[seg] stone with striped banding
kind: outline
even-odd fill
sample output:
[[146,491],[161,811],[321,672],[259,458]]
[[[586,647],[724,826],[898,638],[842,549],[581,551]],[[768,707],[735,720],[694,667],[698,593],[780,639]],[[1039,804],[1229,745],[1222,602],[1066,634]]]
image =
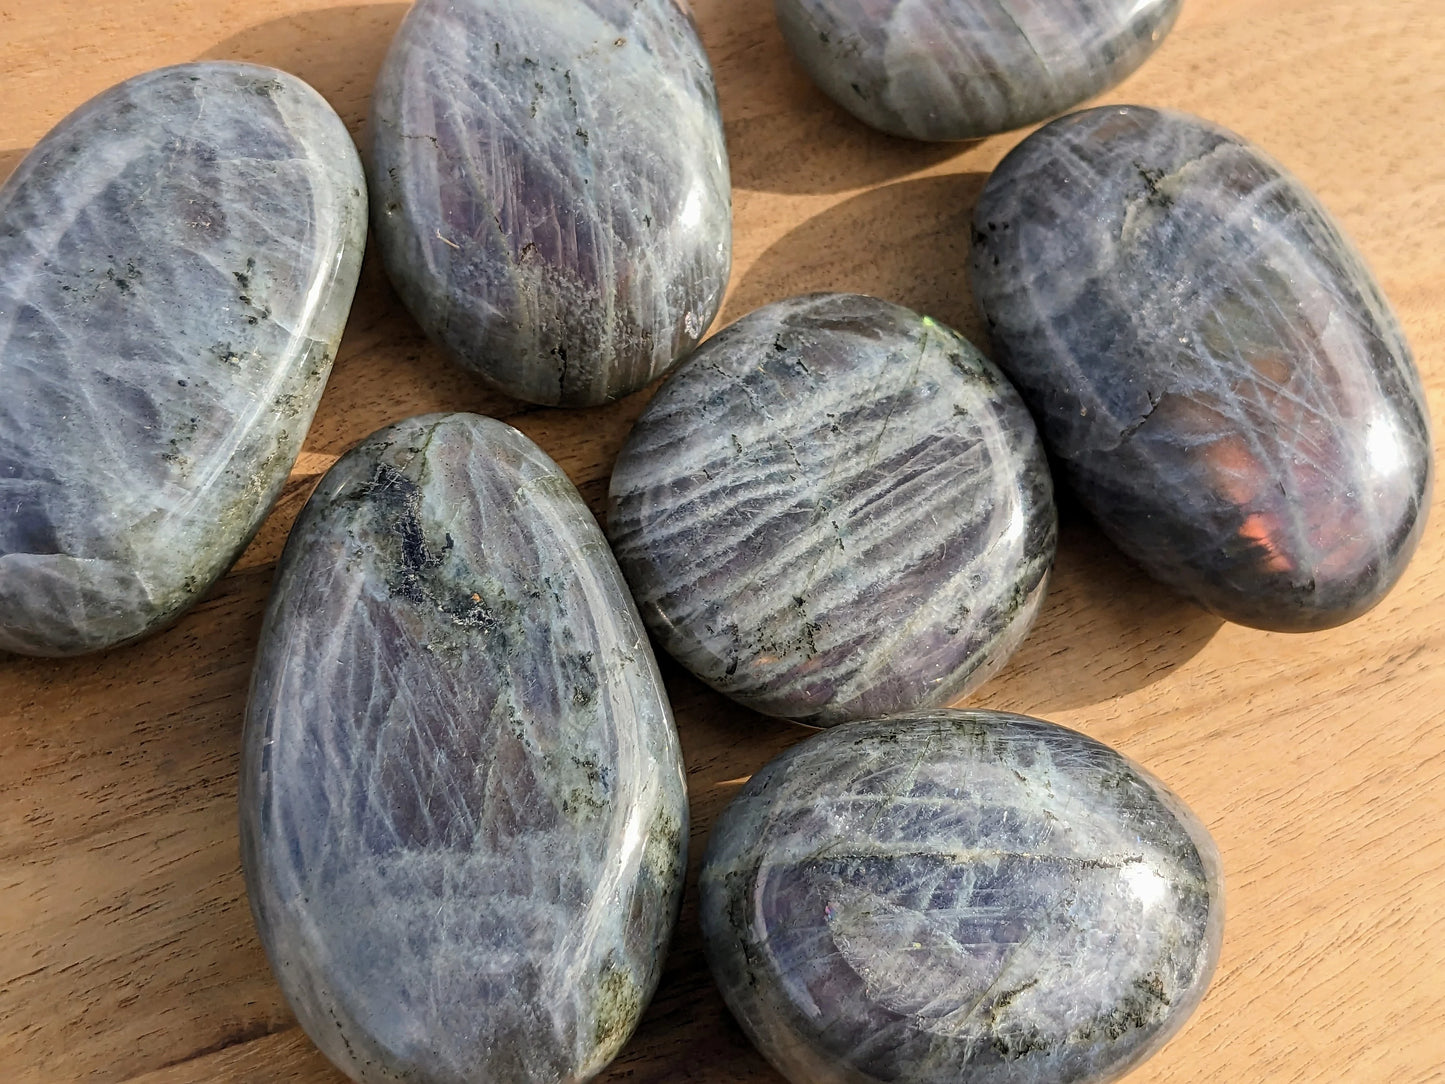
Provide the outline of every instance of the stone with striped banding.
[[81,106],[38,143],[0,190],[0,650],[68,656],[135,640],[169,623],[198,600],[239,555],[271,507],[296,459],[331,368],[357,280],[366,231],[366,186],[355,148],[341,120],[311,87],[284,72],[252,65],[208,61],[161,69],[128,79]]
[[418,417],[383,429],[343,456],[322,480],[287,542],[263,628],[244,731],[241,779],[241,850],[253,915],[278,981],[306,1032],[334,1063],[362,1084],[404,1080],[421,1084],[579,1084],[601,1070],[627,1040],[656,985],[681,892],[689,817],[680,752],[669,708],[647,638],[596,521],[562,471],[525,437],[500,422],[465,414]]
[[596,405],[628,394],[662,374],[697,343],[715,316],[730,274],[731,193],[726,149],[710,67],[686,8],[672,0],[422,0],[406,15],[373,92],[371,171],[375,230],[389,276],[420,325],[459,361],[508,394],[533,402],[566,406]]
[[1049,472],[1032,423],[1016,394],[993,366],[956,332],[897,305],[858,295],[822,294],[774,303],[735,322],[701,347],[665,384],[642,414],[619,456],[611,481],[608,533],[647,625],[663,647],[707,683],[758,711],[822,725],[948,701],[971,689],[1000,667],[1030,628],[1042,601],[1055,547],[1056,523]]
[[1400,577],[1423,531],[1432,483],[1431,439],[1422,386],[1397,320],[1377,283],[1331,217],[1296,179],[1236,135],[1190,116],[1124,105],[1090,110],[1058,120],[1024,141],[991,177],[974,213],[973,279],[976,297],[992,328],[997,360],[1030,403],[1057,465],[1109,537],[1150,574],[1227,619],[1264,628],[1303,631],[1340,624],[1374,606]]
[[712,830],[700,875],[701,921],[708,960],[729,1007],[756,1046],[795,1084],[1103,1084],[1116,1079],[1162,1046],[1200,1003],[1217,962],[1223,931],[1223,884],[1218,854],[1209,834],[1187,807],[1142,768],[1086,736],[1038,720],[995,712],[939,711],[850,724],[806,739],[748,780]]
[[926,140],[972,139],[1025,126],[1071,108],[1122,80],[1150,56],[1174,24],[1183,0],[775,0],[779,24],[792,49],[810,75],[836,102],[868,124],[896,135]]

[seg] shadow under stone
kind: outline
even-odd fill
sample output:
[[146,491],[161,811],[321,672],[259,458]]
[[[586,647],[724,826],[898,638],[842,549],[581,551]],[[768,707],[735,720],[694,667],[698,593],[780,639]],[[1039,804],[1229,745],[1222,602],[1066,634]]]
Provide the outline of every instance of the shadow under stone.
[[966,151],[972,143],[927,143],[893,137],[872,129],[843,110],[815,86],[791,54],[776,23],[772,0],[691,0],[702,38],[711,58],[721,105],[736,189],[794,194],[842,192],[869,186],[927,168]]
[[29,152],[29,148],[14,148],[16,149],[0,150],[0,185],[5,181]]
[[728,323],[763,305],[788,297],[823,291],[864,293],[906,306],[951,325],[986,353],[988,342],[983,324],[974,307],[967,274],[972,213],[988,174],[971,172],[901,181],[882,186],[843,201],[802,223],[768,248],[741,277],[728,299],[718,326]]
[[685,1079],[703,1084],[732,1084],[740,1080],[783,1083],[751,1045],[724,1004],[706,965],[698,916],[698,877],[708,833],[744,781],[784,750],[815,733],[813,729],[759,715],[708,688],[658,648],[658,660],[677,722],[687,771],[690,811],[688,870],[680,915],[657,992],[644,1014],[637,1031],[613,1064],[598,1077],[597,1084],[625,1081],[629,1084],[668,1084],[679,1079],[680,1066],[686,1066]]
[[965,707],[988,707],[1048,717],[1048,713],[1103,703],[1152,685],[1200,653],[1225,622],[1150,578],[1110,544],[1067,494],[1060,494],[1061,528],[1055,569],[1044,608],[1032,632],[1002,672],[959,705]]

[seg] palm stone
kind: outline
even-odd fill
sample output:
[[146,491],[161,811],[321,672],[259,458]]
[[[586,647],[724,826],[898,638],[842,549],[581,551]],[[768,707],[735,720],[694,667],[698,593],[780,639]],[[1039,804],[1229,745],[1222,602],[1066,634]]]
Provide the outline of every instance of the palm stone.
[[336,462],[304,509],[288,541],[264,622],[245,724],[241,777],[241,851],[252,912],[275,975],[303,1028],[327,1057],[361,1084],[406,1080],[418,1084],[578,1084],[599,1072],[626,1042],[657,983],[681,893],[688,815],[681,758],[670,710],[644,631],[594,518],[562,471],[524,436],[497,421],[462,414],[418,417],[381,430]]
[[823,725],[947,702],[970,691],[1001,667],[1026,634],[1042,605],[1055,548],[1056,522],[1049,471],[1035,428],[1020,398],[995,367],[954,330],[900,306],[860,295],[821,294],[782,301],[754,311],[711,338],[666,381],[631,430],[612,474],[607,532],[645,620],[660,644],[706,683],[762,713]]
[[1218,958],[1224,926],[1219,855],[1206,831],[1182,802],[1139,766],[1082,734],[1030,718],[994,712],[933,711],[838,727],[808,739],[772,761],[745,784],[712,830],[700,877],[702,927],[707,958],[729,1008],[760,1051],[794,1084],[1102,1084],[1117,1078],[1161,1047],[1200,1003]]
[[1268,629],[1306,632],[1346,622],[1376,605],[1401,575],[1423,531],[1433,476],[1430,431],[1421,381],[1397,318],[1376,281],[1333,219],[1299,181],[1238,135],[1188,115],[1122,105],[1085,111],[1052,123],[1020,144],[991,176],[973,215],[973,283],[995,343],[995,359],[1025,395],[1061,473],[1109,537],[1149,573],[1226,619]]
[[67,117],[29,153],[0,191],[0,540],[0,649],[38,655],[75,655],[134,640],[175,620],[232,564],[270,510],[301,448],[332,364],[357,281],[366,228],[366,194],[360,162],[345,126],[315,90],[288,74],[252,65],[204,61],[141,74],[100,94]]
[[730,273],[731,192],[725,143],[711,70],[690,15],[674,0],[420,0],[407,15],[389,51],[373,96],[371,174],[375,228],[385,265],[402,299],[426,331],[460,363],[508,394],[530,402],[567,406],[596,405],[627,395],[662,374],[698,342],[717,312]]
[[1175,22],[1183,0],[775,0],[778,21],[786,40],[809,75],[834,101],[866,123],[891,134],[923,140],[973,139],[1025,126],[1063,112],[1121,81],[1154,53]]

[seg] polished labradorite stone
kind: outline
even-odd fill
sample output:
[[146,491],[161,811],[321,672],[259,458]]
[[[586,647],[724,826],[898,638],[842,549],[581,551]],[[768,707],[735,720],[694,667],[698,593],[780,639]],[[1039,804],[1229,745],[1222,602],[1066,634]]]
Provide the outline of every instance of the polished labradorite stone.
[[688,815],[680,753],[669,708],[645,633],[595,520],[563,472],[523,435],[491,419],[457,413],[411,419],[379,431],[337,462],[302,512],[283,555],[263,629],[244,732],[240,803],[242,856],[253,915],[277,979],[306,1032],[337,1066],[361,1082],[567,1084],[586,1080],[606,1065],[628,1038],[656,985],[682,888]]
[[705,344],[668,379],[640,417],[619,456],[612,477],[607,531],[646,622],[659,643],[708,684],[761,712],[822,725],[946,702],[976,686],[1000,667],[1027,633],[1042,602],[1055,547],[1056,521],[1048,468],[1034,426],[1017,394],[995,368],[955,331],[897,305],[860,295],[820,294],[774,303],[740,319]]
[[406,17],[385,63],[373,96],[371,173],[375,229],[388,271],[402,298],[424,329],[459,361],[510,395],[533,402],[567,406],[595,405],[623,396],[663,373],[697,343],[717,312],[729,274],[731,254],[731,182],[711,70],[686,7],[671,0],[420,0]]
[[1027,717],[991,712],[935,711],[843,726],[812,737],[777,758],[746,783],[712,830],[700,877],[702,927],[708,959],[729,1007],[759,1050],[795,1084],[1095,1084],[1114,1080],[1163,1045],[1199,1004],[1218,959],[1224,921],[1219,855],[1206,831],[1185,806],[1148,773],[1114,751],[1078,733]]
[[1088,110],[1053,123],[1020,144],[991,177],[974,214],[974,292],[992,330],[996,359],[1030,403],[1056,464],[1111,539],[1150,573],[1226,619],[1270,629],[1312,630],[1345,622],[1375,605],[1399,578],[1422,533],[1433,478],[1429,426],[1420,379],[1398,322],[1375,280],[1330,216],[1303,186],[1264,154],[1228,131],[1187,115],[1126,106]]
[[30,152],[0,193],[0,650],[67,656],[136,639],[169,622],[198,599],[237,557],[268,511],[297,456],[329,372],[356,283],[366,229],[364,180],[356,151],[341,121],[313,89],[280,71],[248,65],[207,61],[149,72],[108,90],[67,117]]
[[777,19],[794,53],[817,84],[839,104],[870,125],[896,135],[926,140],[966,140],[1022,127],[1066,110],[1121,81],[1153,53],[1175,22],[1182,0],[776,0]]

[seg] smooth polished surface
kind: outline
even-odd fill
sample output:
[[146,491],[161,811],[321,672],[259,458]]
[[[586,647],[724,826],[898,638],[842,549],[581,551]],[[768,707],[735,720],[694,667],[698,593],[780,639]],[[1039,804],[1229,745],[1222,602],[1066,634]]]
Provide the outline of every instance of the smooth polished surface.
[[591,1079],[627,1040],[656,985],[676,913],[685,862],[687,800],[673,719],[641,624],[598,527],[565,474],[521,433],[490,419],[455,413],[414,418],[382,430],[342,458],[322,480],[288,540],[262,632],[243,745],[240,803],[242,855],[253,914],[277,978],[307,1033],[336,1065],[360,1082],[567,1084]]
[[924,140],[965,140],[1020,128],[1064,111],[1118,83],[1152,55],[1176,20],[1182,0],[775,0],[779,26],[798,60],[822,89],[857,118],[890,134]]
[[423,327],[461,362],[509,394],[538,404],[594,406],[629,394],[664,372],[699,340],[719,310],[730,267],[731,237],[728,163],[712,74],[689,14],[672,0],[419,0],[402,25],[378,81],[371,112],[373,208],[378,241],[395,287]]
[[1198,1006],[1217,962],[1223,931],[1223,886],[1216,846],[1195,816],[1152,776],[1114,751],[1076,732],[1021,715],[941,710],[853,724],[807,740],[756,772],[720,818],[709,841],[700,876],[701,920],[708,961],[732,1012],[761,1051],[795,1084],[1104,1084],[1156,1051]]
[[1396,316],[1367,267],[1314,197],[1281,167],[1235,135],[1199,118],[1139,107],[1106,107],[1057,120],[1022,143],[992,175],[974,212],[973,289],[990,326],[997,360],[1029,400],[1057,464],[1105,533],[1150,574],[1227,619],[1268,629],[1308,632],[1348,621],[1374,606],[1400,577],[1424,530],[1432,476],[1430,429],[1422,385]]
[[[1262,632],[1216,619],[1141,574],[1071,503],[1062,501],[1059,552],[1040,618],[1010,663],[965,703],[1045,717],[1102,740],[1152,769],[1201,817],[1220,847],[1228,885],[1228,926],[1216,980],[1192,1019],[1127,1084],[1436,1084],[1445,1050],[1445,622],[1445,537],[1438,485],[1430,525],[1399,587],[1357,622],[1303,637]],[[247,907],[237,851],[236,776],[246,690],[274,566],[305,495],[339,454],[398,417],[459,408],[506,418],[558,461],[599,518],[606,509],[609,470],[648,393],[600,410],[532,410],[487,389],[429,343],[390,290],[373,246],[335,370],[284,495],[242,558],[197,607],[160,635],[104,655],[68,660],[0,659],[0,1078],[7,1084],[346,1084],[300,1029],[271,974]],[[1329,206],[1377,274],[1415,348],[1433,415],[1445,418],[1445,159],[1438,104],[1445,99],[1445,8],[1436,0],[1207,0],[1184,5],[1177,28],[1116,95],[1209,117],[1267,147]],[[776,299],[829,289],[886,296],[988,343],[968,290],[969,220],[987,176],[1019,135],[965,147],[890,139],[837,110],[789,58],[769,0],[690,0],[717,76],[735,178],[736,266],[720,326]],[[50,0],[0,5],[0,174],[82,100],[141,69],[208,55],[280,64],[318,87],[362,140],[374,75],[408,5],[392,0]],[[659,988],[636,1033],[598,1084],[780,1084],[732,1020],[702,959],[694,875],[711,825],[750,774],[810,731],[753,715],[661,659],[689,772],[691,881]]]
[[945,703],[975,688],[1000,668],[1029,631],[1043,601],[1058,534],[1050,474],[1034,425],[1015,390],[958,332],[900,306],[861,295],[817,294],[766,305],[719,332],[667,380],[640,416],[613,468],[607,532],[644,618],[657,641],[708,685],[763,713],[823,725]]
[[131,79],[90,100],[47,135],[0,191],[0,652],[75,655],[139,638],[170,622],[203,595],[251,540],[295,462],[332,364],[355,287],[367,228],[364,180],[355,149],[340,119],[310,86],[274,69],[215,62],[168,68]]

